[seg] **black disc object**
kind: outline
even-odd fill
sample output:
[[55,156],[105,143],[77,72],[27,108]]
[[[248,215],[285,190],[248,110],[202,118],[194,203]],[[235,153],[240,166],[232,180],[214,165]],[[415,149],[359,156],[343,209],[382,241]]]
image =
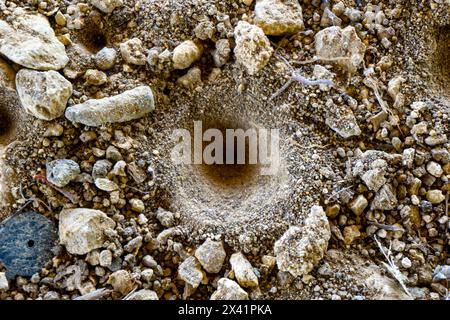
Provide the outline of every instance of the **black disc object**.
[[26,212],[17,214],[5,220],[0,226],[0,260],[7,270],[7,276],[10,278],[17,275],[24,276],[30,276],[41,271],[41,270],[52,257],[51,250],[55,243],[56,239],[56,229],[54,223],[50,220],[42,215],[34,212]]

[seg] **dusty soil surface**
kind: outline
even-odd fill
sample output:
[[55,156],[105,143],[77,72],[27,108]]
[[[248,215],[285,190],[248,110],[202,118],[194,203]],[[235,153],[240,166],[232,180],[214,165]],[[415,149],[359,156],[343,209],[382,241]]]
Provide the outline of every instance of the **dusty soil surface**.
[[[16,73],[26,67],[2,51],[4,35],[0,33],[0,222],[20,211],[35,211],[52,220],[59,231],[59,240],[51,250],[53,258],[32,277],[7,273],[7,266],[0,264],[0,299],[206,299],[224,297],[259,299],[449,299],[449,273],[450,115],[450,4],[448,0],[350,1],[272,1],[288,13],[300,9],[303,28],[275,35],[259,27],[264,19],[255,7],[271,1],[188,0],[182,1],[124,0],[120,1],[0,0],[0,19],[13,26],[18,15],[39,14],[46,17],[70,60],[56,71],[74,87],[66,107],[119,94],[143,85],[152,88],[156,109],[138,119],[93,127],[69,121],[63,114],[50,121],[39,119],[24,108]],[[280,130],[281,169],[276,176],[260,176],[258,165],[175,165],[170,158],[175,142],[170,138],[174,129],[193,130],[194,121],[202,121],[204,129],[270,128]],[[60,212],[77,208],[101,210],[116,226],[99,231],[102,242],[78,254],[69,249],[70,236],[91,236],[62,231]],[[48,162],[67,158],[79,164],[77,176],[61,188],[48,181]],[[239,22],[246,21],[259,30],[266,41],[255,42],[247,61],[236,52]],[[174,55],[180,44],[191,39],[201,55],[182,68],[176,67]],[[319,31],[335,35],[350,26],[356,38],[320,44]],[[320,206],[327,225],[308,226],[314,206]],[[116,56],[109,67],[101,66],[98,56],[106,48],[112,48]],[[271,52],[266,62],[254,73],[248,68],[265,49]],[[222,260],[219,248],[208,249],[203,260],[201,247],[209,238],[226,252]],[[287,247],[281,239],[297,226],[301,236],[289,239]],[[98,188],[99,175],[115,185],[113,189]],[[124,44],[135,38],[141,42],[129,51]],[[279,91],[294,75],[304,78]],[[331,47],[323,55],[318,55],[320,45]],[[221,271],[211,272],[204,258]],[[286,269],[283,258],[297,271]],[[224,284],[223,278],[233,280],[233,286]],[[115,170],[121,160],[126,170]],[[106,3],[117,5],[108,13]],[[327,79],[330,83],[307,83]],[[228,51],[218,47],[226,42]],[[85,228],[100,228],[100,223]]]

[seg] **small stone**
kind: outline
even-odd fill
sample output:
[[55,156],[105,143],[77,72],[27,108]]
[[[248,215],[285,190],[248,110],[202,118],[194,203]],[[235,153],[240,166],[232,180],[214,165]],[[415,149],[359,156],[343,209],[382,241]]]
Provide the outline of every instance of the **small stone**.
[[213,39],[215,31],[216,31],[214,23],[208,20],[206,20],[201,22],[195,27],[194,32],[195,36],[198,38],[202,40]]
[[157,263],[152,256],[148,255],[147,255],[143,258],[142,262],[146,267],[153,268],[157,267],[158,265]]
[[196,258],[191,256],[189,257],[181,263],[178,269],[178,274],[181,280],[185,281],[188,284],[193,288],[197,288],[200,284],[203,278],[203,273],[201,269],[200,265]]
[[131,206],[132,211],[139,212],[137,213],[141,213],[145,210],[145,206],[143,201],[139,199],[131,199],[129,202]]
[[171,212],[163,209],[162,208],[158,208],[156,215],[157,218],[160,223],[164,226],[168,228],[173,227],[175,222],[175,217],[174,213]]
[[211,295],[210,299],[213,300],[248,300],[248,294],[234,281],[226,278],[222,278],[218,280],[218,286],[216,291]]
[[97,127],[109,123],[125,122],[141,118],[154,109],[154,100],[152,90],[147,86],[141,86],[134,89],[126,91],[118,95],[101,99],[90,99],[83,103],[72,106],[67,108],[65,114],[67,119],[73,122],[77,122],[89,126]]
[[358,216],[362,214],[364,210],[368,205],[368,202],[364,195],[358,195],[358,197],[351,202],[350,205],[350,209]]
[[255,7],[255,17],[254,21],[257,26],[261,27],[265,34],[277,36],[294,34],[304,29],[304,26],[301,7],[297,0],[257,0]]
[[118,160],[120,161],[117,161],[112,170],[110,173],[111,174],[114,176],[126,177],[127,175],[125,170],[126,168],[126,162],[122,160]]
[[219,241],[215,241],[208,239],[200,246],[199,246],[195,252],[195,256],[199,261],[203,268],[209,273],[217,273],[221,270],[226,257],[226,253],[223,247],[223,243]]
[[426,138],[425,139],[425,143],[430,146],[435,146],[437,145],[446,143],[448,140],[446,135],[444,134],[437,134],[439,135],[430,136]]
[[114,11],[114,9],[123,5],[123,0],[91,0],[92,5],[104,13],[108,14]]
[[62,125],[58,124],[51,124],[46,130],[43,136],[46,137],[58,137],[62,135],[64,131],[64,127]]
[[361,176],[361,178],[364,182],[370,191],[378,191],[387,181],[387,180],[384,175],[385,175],[385,171],[384,170],[379,168],[375,168],[367,171]]
[[432,161],[431,161],[427,163],[426,168],[429,173],[434,176],[438,178],[442,176],[443,172],[441,165],[436,162]]
[[108,267],[111,266],[113,258],[113,256],[110,250],[104,250],[100,252],[99,257],[99,262],[100,266],[104,267]]
[[86,82],[87,85],[91,85],[98,86],[105,84],[107,81],[107,75],[103,72],[98,70],[92,69],[88,69],[85,73],[84,78]]
[[386,184],[377,192],[373,200],[372,201],[371,206],[372,210],[393,210],[396,208],[398,201],[396,196],[395,191],[391,184]]
[[213,53],[213,58],[215,66],[219,68],[223,66],[229,59],[230,57],[231,49],[230,44],[228,39],[220,39],[215,43],[216,48]]
[[129,272],[125,270],[118,270],[110,275],[108,282],[112,285],[114,291],[119,292],[123,295],[125,295],[129,293],[133,288],[133,281]]
[[143,241],[143,237],[141,236],[137,236],[131,240],[124,246],[124,250],[127,252],[137,252],[142,245]]
[[361,234],[359,230],[359,226],[355,225],[350,225],[352,226],[347,226],[345,227],[343,232],[344,240],[345,244],[349,245],[355,241],[356,239],[360,238]]
[[102,70],[108,70],[112,68],[114,66],[117,56],[116,50],[112,48],[109,48],[105,47],[99,51],[95,54],[94,59],[95,62],[97,67]]
[[9,288],[8,279],[7,281],[6,274],[4,272],[0,272],[0,292],[3,291],[7,291]]
[[430,190],[426,193],[426,197],[428,201],[432,204],[438,204],[444,201],[445,200],[445,196],[443,194],[441,190],[437,190],[437,189],[435,190]]
[[143,289],[141,290],[137,291],[128,296],[127,300],[159,300],[157,293],[151,290]]
[[317,56],[324,58],[350,58],[348,59],[343,59],[336,63],[351,73],[355,73],[356,71],[363,63],[366,47],[357,34],[355,28],[352,26],[348,26],[343,29],[337,26],[332,26],[318,32],[315,36],[315,44]]
[[119,186],[114,182],[106,178],[96,178],[94,183],[97,188],[103,191],[110,192],[117,190],[119,190]]
[[142,46],[142,42],[140,39],[136,38],[132,38],[132,39],[120,44],[120,49],[122,57],[125,61],[125,62],[129,64],[140,65],[145,65],[146,63],[146,57],[144,53],[144,50]]
[[188,40],[183,42],[174,49],[172,60],[174,64],[174,69],[185,69],[192,65],[193,63],[201,57],[202,52],[202,48],[191,40]]
[[4,20],[0,20],[0,53],[14,62],[27,68],[39,70],[58,70],[63,68],[69,61],[64,45],[57,39],[53,30],[48,20],[44,15],[27,13],[21,9],[17,9],[9,18],[10,24]]
[[326,125],[341,136],[342,138],[347,139],[351,137],[361,135],[361,130],[354,115],[352,111],[349,107],[339,106],[334,106],[328,111],[327,117],[325,121]]
[[77,209],[66,209],[62,211],[59,216],[59,233],[60,243],[65,246],[69,253],[79,255],[84,255],[95,249],[100,248],[103,246],[105,239],[104,233],[106,229],[113,229],[116,223],[100,210],[81,208]]
[[308,217],[306,218],[304,227],[291,226],[274,245],[274,252],[277,260],[277,264],[280,271],[288,272],[295,277],[308,274],[321,260],[325,254],[328,246],[328,242],[331,237],[331,232],[329,223],[323,208],[319,206],[313,206]]
[[127,170],[128,172],[136,183],[139,184],[143,182],[147,179],[147,176],[144,170],[139,167],[135,162],[132,162],[127,165]]
[[250,263],[242,253],[234,253],[230,258],[230,263],[235,276],[238,282],[241,286],[248,287],[255,287],[259,285],[257,276],[254,272],[252,265]]
[[340,205],[338,204],[334,204],[334,205],[327,207],[325,212],[326,212],[327,217],[330,217],[328,218],[332,219],[336,218],[340,211]]
[[67,159],[61,159],[55,160],[50,162],[46,164],[47,180],[58,187],[64,187],[74,180],[79,175],[81,171],[79,165],[75,161]]
[[61,13],[61,11],[58,11],[55,16],[55,21],[58,25],[63,27],[65,26],[67,21],[64,15],[64,14]]
[[95,179],[99,178],[103,178],[107,176],[109,171],[111,170],[112,164],[110,161],[106,160],[97,160],[93,166],[92,173],[92,177]]
[[254,75],[266,66],[273,52],[273,50],[268,39],[261,28],[244,21],[239,21],[234,31],[236,44],[234,51],[235,56],[238,63],[245,68],[250,75]]
[[52,70],[50,71],[38,71],[26,69],[22,69],[17,73],[16,82],[17,92],[23,107],[27,112],[39,119],[49,121],[57,118],[63,115],[68,100],[72,94],[72,84],[57,72]]
[[120,152],[117,148],[113,146],[109,146],[106,150],[106,158],[113,161],[118,161],[122,159],[122,156]]

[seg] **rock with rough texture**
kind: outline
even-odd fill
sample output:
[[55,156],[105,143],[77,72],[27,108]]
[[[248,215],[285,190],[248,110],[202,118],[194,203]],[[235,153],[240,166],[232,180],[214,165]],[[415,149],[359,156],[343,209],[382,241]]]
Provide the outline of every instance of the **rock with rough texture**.
[[273,50],[268,39],[261,28],[244,21],[239,21],[234,31],[236,45],[234,49],[234,52],[237,62],[241,65],[246,68],[247,72],[251,75],[255,74],[266,66],[273,52]]
[[106,178],[96,178],[94,182],[96,187],[102,191],[111,192],[119,189],[119,186],[114,182]]
[[140,65],[145,65],[146,63],[146,55],[144,54],[144,50],[142,46],[142,42],[140,39],[136,38],[132,38],[132,39],[120,44],[120,50],[122,57],[125,61],[125,62],[129,64]]
[[4,272],[0,272],[0,292],[2,291],[6,291],[10,288],[9,287],[8,281]]
[[8,87],[9,88],[15,90],[16,88],[15,81],[16,73],[12,66],[6,62],[6,61],[1,58],[0,59],[0,86]]
[[216,291],[211,295],[210,299],[213,300],[248,300],[248,294],[234,281],[226,278],[222,278],[218,280],[218,287]]
[[202,51],[201,47],[191,40],[188,40],[183,42],[174,49],[172,59],[175,69],[185,69],[192,65],[193,63],[201,57]]
[[347,58],[338,60],[337,59],[336,63],[350,73],[354,73],[361,65],[362,67],[366,47],[357,34],[353,26],[349,26],[343,29],[334,25],[333,27],[329,27],[318,32],[315,36],[315,41],[316,53],[318,57],[331,59],[338,58]]
[[56,71],[38,71],[26,69],[21,69],[16,76],[16,84],[17,92],[23,107],[27,112],[40,119],[49,121],[57,118],[63,115],[66,108],[67,102],[72,94],[72,84]]
[[226,257],[226,253],[223,247],[222,242],[218,241],[214,241],[208,238],[202,245],[198,247],[195,253],[195,257],[197,258],[204,269],[209,273],[216,273],[220,272]]
[[123,1],[121,0],[91,0],[92,5],[104,13],[108,14],[114,11],[114,9],[123,5]]
[[193,288],[197,288],[200,284],[203,278],[203,273],[199,263],[195,257],[191,256],[184,260],[180,265],[178,269],[178,274],[180,279],[184,281]]
[[351,109],[346,107],[340,106],[333,106],[333,109],[329,109],[325,122],[327,126],[340,135],[342,138],[347,139],[354,136],[358,136],[361,134],[361,130],[353,113]]
[[302,9],[298,1],[299,0],[257,0],[255,7],[255,24],[262,28],[265,34],[277,36],[294,34],[304,29],[304,26],[302,14]]
[[275,242],[274,248],[274,252],[276,256],[278,268],[282,271],[288,272],[295,277],[307,274],[318,264],[323,257],[327,249],[329,240],[331,236],[330,227],[325,213],[322,207],[318,206],[313,206],[308,217],[307,217],[303,228],[293,226],[288,229],[279,240]]
[[124,92],[115,96],[99,99],[92,99],[80,104],[75,105],[67,108],[65,114],[66,118],[71,121],[84,124],[84,125],[96,127],[109,123],[125,122],[141,118],[150,112],[154,110],[154,99],[152,91],[148,86],[141,86]]
[[364,210],[368,205],[368,202],[364,195],[358,195],[350,204],[350,209],[358,216],[362,214]]
[[129,272],[125,270],[118,270],[111,274],[108,280],[108,281],[112,286],[114,290],[114,291],[119,292],[123,295],[125,295],[129,293],[133,288],[134,281],[133,280]]
[[241,286],[248,287],[255,287],[259,285],[258,279],[254,271],[252,266],[243,254],[239,252],[240,253],[234,253],[230,258],[230,263],[235,276],[238,282]]
[[445,197],[441,190],[440,190],[434,189],[436,190],[430,190],[426,193],[426,197],[428,201],[432,204],[438,204],[444,201],[445,199]]
[[74,180],[79,175],[81,171],[79,165],[75,161],[67,159],[59,159],[50,162],[46,164],[47,180],[58,187],[64,187]]
[[159,300],[157,295],[155,291],[146,289],[142,289],[133,293],[127,297],[127,300]]
[[65,47],[56,37],[54,32],[49,23],[48,19],[44,15],[25,13],[22,9],[17,9],[11,17],[12,21],[8,24],[5,20],[0,20],[0,53],[9,59],[18,64],[31,69],[42,70],[58,70],[64,67],[68,63],[69,59],[65,51]]
[[112,48],[109,48],[105,47],[99,51],[95,54],[94,59],[95,62],[97,67],[102,70],[108,70],[112,68],[114,66],[117,56],[116,50]]
[[375,195],[374,199],[372,200],[371,207],[372,210],[394,210],[396,207],[398,202],[397,199],[396,195],[395,190],[391,184],[385,184]]
[[105,230],[114,228],[115,222],[104,213],[102,211],[98,210],[83,208],[79,208],[75,209],[66,209],[61,211],[59,219],[59,236],[61,244],[64,245],[69,253],[79,255],[84,255],[95,249],[100,248],[103,246],[105,239],[104,232]]

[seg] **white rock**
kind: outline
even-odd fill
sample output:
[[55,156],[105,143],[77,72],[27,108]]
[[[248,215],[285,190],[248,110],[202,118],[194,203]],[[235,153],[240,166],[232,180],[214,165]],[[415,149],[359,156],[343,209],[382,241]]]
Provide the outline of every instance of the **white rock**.
[[354,136],[358,136],[361,134],[361,130],[351,109],[347,107],[339,106],[333,106],[333,109],[329,109],[325,121],[326,125],[341,136],[342,138],[347,139]]
[[0,20],[0,53],[9,59],[18,64],[31,69],[42,70],[58,70],[64,67],[68,63],[69,59],[65,51],[65,47],[57,38],[46,17],[40,14],[33,14],[25,13],[22,9],[17,9],[11,16],[12,20],[10,24],[3,20]]
[[133,293],[127,297],[127,300],[159,300],[157,295],[155,291],[146,289],[142,289]]
[[107,76],[104,72],[94,69],[89,69],[85,72],[84,77],[85,80],[87,85],[100,86],[106,83],[107,81]]
[[16,84],[17,92],[23,107],[27,112],[40,119],[49,121],[57,118],[63,115],[66,108],[67,102],[72,94],[72,84],[56,71],[38,71],[26,69],[21,69],[16,76]]
[[144,50],[142,46],[142,42],[140,39],[136,38],[132,38],[132,39],[120,44],[120,49],[123,60],[124,59],[126,63],[130,64],[139,65],[145,65],[146,63],[146,55],[144,54]]
[[46,174],[47,180],[58,187],[64,187],[74,180],[79,175],[81,171],[79,165],[75,161],[67,159],[59,159],[50,162],[46,164]]
[[222,278],[218,280],[218,287],[216,291],[211,295],[210,299],[213,300],[248,300],[248,294],[234,281],[226,278]]
[[276,36],[294,34],[304,29],[304,26],[301,7],[297,0],[257,0],[255,7],[255,24],[262,28],[266,35],[272,35]]
[[368,205],[368,202],[364,195],[358,195],[357,198],[352,201],[349,206],[352,211],[358,216],[362,214],[364,210]]
[[215,241],[208,239],[200,246],[199,246],[195,252],[195,256],[199,261],[203,268],[209,273],[216,273],[220,272],[226,257],[226,253],[223,247],[223,243],[219,241]]
[[112,12],[114,9],[123,5],[123,1],[121,0],[91,0],[92,5],[94,6],[101,11],[107,14]]
[[372,210],[394,210],[396,207],[398,202],[396,197],[395,190],[392,186],[391,184],[385,184],[375,195],[374,199],[372,200],[371,207]]
[[445,199],[445,197],[441,190],[433,189],[435,190],[431,190],[427,191],[426,196],[427,200],[431,203],[434,204],[438,204],[444,201]]
[[313,206],[308,217],[307,217],[303,228],[293,226],[288,229],[279,240],[275,242],[274,251],[276,257],[279,270],[291,273],[295,277],[308,274],[320,261],[323,257],[328,247],[328,242],[331,237],[330,227],[325,213],[322,207],[318,206]]
[[186,259],[179,265],[178,272],[179,278],[183,280],[193,288],[197,288],[200,284],[203,278],[203,273],[201,269],[200,265],[196,258],[191,256]]
[[111,266],[113,258],[112,254],[110,250],[104,250],[100,252],[99,257],[99,262],[100,266],[104,267],[108,267]]
[[117,54],[115,49],[106,47],[98,51],[94,57],[94,61],[95,61],[97,67],[102,70],[107,70],[111,69],[114,65],[116,60]]
[[426,168],[429,173],[434,176],[438,178],[442,176],[443,172],[441,165],[436,162],[432,161],[431,161],[427,163]]
[[0,272],[0,292],[3,291],[7,291],[9,288],[8,280],[7,280],[5,272]]
[[239,21],[234,31],[236,45],[234,49],[234,52],[237,62],[241,65],[246,68],[247,72],[251,75],[255,74],[266,66],[273,52],[273,50],[268,39],[261,28],[244,21]]
[[235,276],[238,282],[241,286],[248,287],[255,287],[259,285],[257,276],[256,276],[250,263],[243,254],[239,252],[240,253],[234,253],[230,258],[230,263]]
[[143,201],[139,199],[131,199],[129,202],[131,206],[132,211],[139,212],[137,213],[141,213],[145,210],[145,206]]
[[114,182],[106,178],[96,178],[94,182],[96,187],[101,190],[103,191],[110,192],[117,190],[119,190],[119,186]]
[[343,29],[334,25],[333,27],[329,27],[318,32],[315,36],[316,55],[322,58],[349,58],[349,60],[340,60],[336,63],[351,73],[354,73],[361,65],[362,67],[366,47],[357,34],[353,26],[349,26]]
[[150,112],[154,110],[154,99],[152,91],[148,86],[141,86],[124,92],[115,96],[99,99],[92,99],[80,104],[75,105],[67,108],[65,114],[66,118],[71,121],[81,123],[88,126],[96,127],[108,123],[125,122],[141,118]]
[[100,248],[103,246],[105,240],[104,231],[115,226],[115,222],[104,213],[98,210],[83,208],[79,208],[75,209],[66,209],[61,212],[59,218],[59,235],[60,243],[65,246],[69,253],[79,255],[84,255],[95,249]]
[[201,57],[202,51],[201,47],[191,40],[188,40],[183,42],[174,49],[172,59],[175,69],[185,69],[192,65],[193,63]]

